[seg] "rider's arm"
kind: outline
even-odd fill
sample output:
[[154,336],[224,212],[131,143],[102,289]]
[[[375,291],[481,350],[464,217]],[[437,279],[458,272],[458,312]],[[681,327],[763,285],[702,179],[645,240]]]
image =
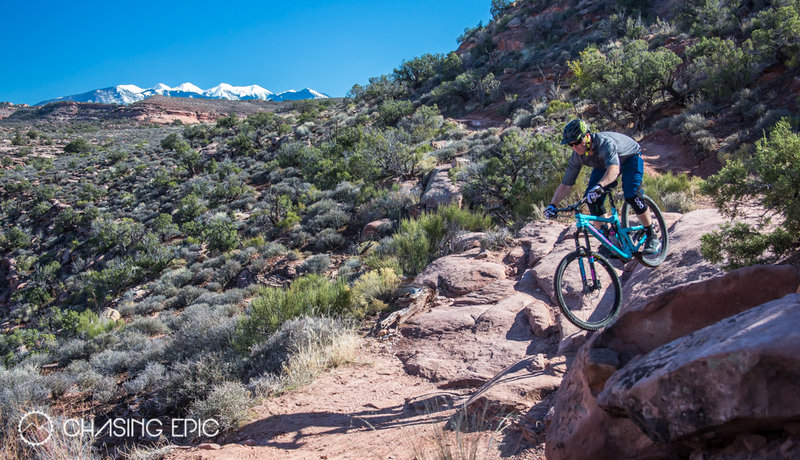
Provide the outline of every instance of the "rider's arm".
[[603,176],[600,180],[598,184],[604,187],[604,188],[616,180],[620,173],[620,169],[619,165],[613,164],[607,166],[606,171]]
[[572,189],[572,186],[561,183],[559,184],[551,201],[551,205],[552,204],[557,207],[560,202],[568,195]]

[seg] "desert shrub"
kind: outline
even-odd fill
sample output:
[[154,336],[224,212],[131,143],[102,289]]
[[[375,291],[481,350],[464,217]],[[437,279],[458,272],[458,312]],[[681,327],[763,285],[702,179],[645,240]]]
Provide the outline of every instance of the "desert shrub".
[[412,135],[412,142],[421,142],[434,136],[443,130],[444,123],[444,119],[436,105],[430,106],[422,105],[412,114],[400,120],[397,126]]
[[486,232],[485,236],[481,238],[480,242],[482,250],[496,250],[510,246],[513,242],[513,234],[507,227],[501,227],[500,228],[492,229]]
[[378,117],[376,121],[383,126],[395,126],[400,119],[412,113],[414,109],[412,101],[402,100],[395,101],[391,99],[382,102],[378,108]]
[[727,35],[735,32],[739,25],[739,20],[736,15],[736,11],[742,6],[741,0],[689,0],[675,3],[673,7],[678,20],[684,28],[690,30],[694,36]]
[[262,288],[259,292],[259,296],[253,299],[247,314],[239,322],[235,344],[241,350],[245,350],[277,330],[285,321],[305,315],[340,315],[347,311],[349,305],[350,291],[346,283],[342,280],[330,281],[318,275],[311,274],[298,278],[287,288]]
[[90,236],[100,251],[105,252],[115,249],[123,252],[128,250],[144,235],[145,229],[144,225],[131,219],[126,217],[118,221],[104,218],[96,220],[91,224],[90,232]]
[[367,86],[364,87],[358,84],[354,85],[348,93],[348,97],[352,97],[356,103],[371,103],[377,105],[381,104],[383,101],[393,99],[400,99],[406,96],[408,92],[403,82],[393,79],[386,75],[382,75],[377,77],[371,77]]
[[240,240],[235,224],[225,213],[218,213],[211,218],[205,225],[202,231],[202,237],[208,244],[209,249],[220,251],[227,251],[239,246]]
[[397,232],[392,238],[392,246],[401,266],[403,273],[407,275],[415,275],[428,265],[433,259],[449,253],[450,245],[454,237],[462,230],[477,231],[491,227],[491,219],[484,214],[459,208],[458,205],[452,204],[448,206],[438,208],[435,212],[424,214],[416,219],[403,219]]
[[677,134],[686,140],[693,146],[695,157],[699,160],[705,159],[713,152],[717,150],[717,141],[713,134],[707,128],[711,126],[711,121],[707,119],[700,113],[683,113],[672,118],[670,122],[670,128],[672,132]]
[[798,57],[800,50],[800,2],[793,1],[777,2],[773,6],[758,13],[752,24],[753,28],[750,39],[764,66],[776,62],[783,62],[789,67],[793,68],[800,64]]
[[114,376],[120,374],[128,369],[130,359],[135,358],[125,351],[110,349],[106,349],[91,356],[89,362],[92,368],[104,376]]
[[238,134],[228,141],[227,146],[228,150],[235,156],[252,156],[255,152],[255,144],[251,136],[247,133],[242,132]]
[[302,273],[323,274],[330,268],[331,260],[329,255],[325,254],[317,254],[311,256],[302,263],[298,268]]
[[250,386],[259,395],[268,395],[306,382],[318,372],[353,359],[358,340],[353,330],[353,324],[339,319],[327,317],[302,317],[284,322],[279,329],[267,339],[253,347],[249,356],[249,368],[248,373],[250,377],[262,377],[250,381]]
[[1,234],[0,235],[0,249],[7,251],[11,251],[17,249],[27,248],[31,243],[32,239],[29,230],[23,229],[18,226],[13,226]]
[[362,318],[367,315],[381,311],[387,307],[387,303],[391,294],[398,285],[400,281],[398,274],[393,270],[389,268],[379,268],[381,269],[368,271],[356,280],[351,289],[351,308],[354,316],[358,318]]
[[65,233],[76,229],[80,220],[80,216],[78,212],[77,213],[73,207],[66,207],[60,211],[54,220],[54,230],[58,233]]
[[64,148],[64,153],[70,153],[83,154],[91,152],[92,146],[88,141],[82,138],[77,138],[67,144]]
[[122,321],[114,321],[108,318],[102,318],[89,309],[79,312],[72,310],[63,311],[57,307],[52,308],[52,315],[50,319],[51,328],[55,330],[61,330],[60,334],[68,336],[76,336],[83,339],[93,339],[102,334],[110,331],[124,324]]
[[393,80],[413,90],[416,90],[429,85],[438,81],[453,79],[461,69],[462,65],[459,57],[455,53],[451,53],[446,56],[442,54],[425,54],[407,61],[402,61],[401,65],[393,71]]
[[482,155],[473,157],[473,161],[456,176],[463,182],[463,194],[474,204],[481,205],[493,211],[507,215],[513,212],[525,214],[524,204],[537,197],[539,201],[549,200],[552,191],[548,197],[546,193],[555,187],[551,176],[563,169],[566,156],[559,151],[551,138],[537,134],[531,135],[513,127],[503,135],[500,143],[490,148]]
[[127,328],[140,332],[150,337],[164,335],[168,333],[169,329],[162,320],[156,317],[142,317],[134,320],[128,324]]
[[249,116],[246,118],[245,123],[252,128],[258,130],[264,130],[269,132],[273,131],[277,128],[279,121],[279,117],[276,117],[274,113],[270,112],[261,112]]
[[735,93],[733,99],[734,103],[732,107],[733,111],[741,115],[744,120],[752,122],[758,119],[766,113],[767,109],[766,104],[762,101],[763,97],[760,97],[757,91],[747,88],[743,88]]
[[490,72],[479,79],[474,87],[473,91],[481,105],[486,106],[493,102],[497,101],[501,95],[500,88],[500,82],[496,79],[494,74]]
[[215,420],[219,425],[219,433],[226,433],[238,427],[246,418],[249,409],[254,402],[249,391],[240,382],[224,382],[213,387],[208,396],[202,400],[195,401],[189,408],[190,417],[202,420]]
[[346,245],[346,241],[344,237],[334,229],[330,228],[327,228],[320,231],[315,237],[314,245],[317,250],[322,251],[333,250],[341,248]]
[[174,332],[170,336],[170,341],[165,350],[165,355],[173,362],[194,356],[199,356],[207,352],[226,349],[232,337],[237,321],[227,316],[224,311],[219,310],[206,304],[197,303],[189,306],[177,317],[173,320],[170,326]]
[[[729,269],[772,260],[796,250],[800,242],[800,201],[795,197],[800,187],[800,135],[794,132],[788,120],[782,118],[769,133],[756,142],[755,151],[749,158],[729,160],[719,173],[707,179],[704,189],[713,199],[716,207],[724,214],[735,218],[753,198],[757,198],[767,210],[765,217],[755,225],[742,222],[727,225],[702,237],[701,253],[712,263],[722,263]],[[776,217],[783,222],[772,230],[766,229],[771,217]]]
[[105,267],[100,270],[88,270],[80,274],[80,279],[84,283],[80,292],[80,296],[90,302],[97,307],[104,305],[107,301],[113,299],[122,289],[139,281],[142,275],[142,270],[138,267],[132,264],[131,260],[116,258],[107,263]]
[[704,95],[718,102],[728,100],[733,93],[751,82],[755,73],[752,56],[752,50],[738,47],[732,40],[715,37],[704,37],[701,41],[687,48],[686,55],[690,59],[689,72],[692,78],[691,86],[698,87]]
[[337,229],[346,225],[350,220],[350,215],[342,209],[340,205],[327,200],[323,200],[319,203],[319,207],[316,203],[308,208],[309,212],[304,220],[304,222],[309,230],[318,232],[324,229]]
[[348,168],[353,176],[362,178],[368,183],[379,179],[391,177],[407,177],[417,175],[420,171],[420,164],[425,154],[412,147],[411,135],[400,129],[390,128],[382,131],[370,131],[366,137],[361,147],[352,155],[348,159]]
[[41,407],[47,404],[49,392],[44,379],[36,369],[25,366],[18,366],[10,369],[0,368],[0,436],[6,440],[12,433],[17,434],[17,425],[21,416],[33,407]]
[[147,364],[146,368],[135,377],[124,384],[125,389],[130,393],[136,394],[146,390],[152,390],[157,388],[165,378],[166,369],[164,365],[155,362]]
[[583,97],[591,99],[611,118],[615,118],[616,111],[629,114],[633,120],[636,128],[642,126],[655,105],[671,86],[671,74],[682,61],[676,54],[664,47],[650,52],[647,42],[640,40],[633,40],[605,54],[595,47],[590,47],[580,53],[579,59],[568,63],[574,74],[572,81]]
[[443,113],[452,114],[461,113],[464,109],[464,103],[468,101],[473,94],[477,85],[481,78],[477,71],[471,70],[463,73],[455,77],[455,79],[442,82],[431,91],[431,96],[432,102],[442,109]]
[[212,391],[215,386],[231,380],[232,376],[237,373],[237,364],[231,356],[224,355],[219,352],[211,352],[203,355],[202,359],[181,361],[169,367],[166,377],[156,394],[155,401],[164,408],[170,408],[174,409],[187,407],[194,401],[203,399]]
[[643,180],[642,187],[645,193],[653,199],[662,211],[669,212],[680,212],[684,213],[694,209],[692,202],[695,195],[701,185],[702,180],[695,178],[690,178],[686,173],[676,174],[668,172],[660,175],[644,175]]
[[222,286],[226,285],[237,277],[242,271],[242,267],[241,263],[235,260],[227,260],[225,264],[216,271],[213,280],[215,282]]

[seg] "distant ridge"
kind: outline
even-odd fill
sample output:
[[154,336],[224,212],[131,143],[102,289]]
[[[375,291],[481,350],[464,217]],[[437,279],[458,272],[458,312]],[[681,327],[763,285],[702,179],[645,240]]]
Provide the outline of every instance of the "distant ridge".
[[299,91],[291,90],[279,93],[274,93],[257,85],[243,86],[234,86],[223,82],[212,88],[204,90],[191,83],[187,82],[175,87],[170,87],[162,83],[150,88],[143,89],[135,85],[122,85],[94,90],[79,94],[59,97],[41,102],[34,105],[43,105],[54,102],[67,101],[118,104],[125,105],[140,101],[155,95],[170,97],[237,100],[254,100],[277,101],[328,98],[330,96],[308,88]]

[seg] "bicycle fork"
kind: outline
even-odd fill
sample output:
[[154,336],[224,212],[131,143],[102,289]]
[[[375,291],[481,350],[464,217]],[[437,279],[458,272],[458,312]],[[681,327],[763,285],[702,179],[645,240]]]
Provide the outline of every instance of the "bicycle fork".
[[586,245],[585,247],[581,247],[579,242],[580,232],[576,232],[575,237],[576,246],[578,250],[584,252],[588,257],[588,263],[591,276],[591,284],[587,279],[586,269],[584,265],[584,261],[582,257],[578,257],[578,261],[583,287],[583,294],[587,294],[591,292],[602,288],[601,283],[597,278],[594,263],[594,256],[590,248],[589,236],[587,231],[585,230],[582,232],[585,239]]

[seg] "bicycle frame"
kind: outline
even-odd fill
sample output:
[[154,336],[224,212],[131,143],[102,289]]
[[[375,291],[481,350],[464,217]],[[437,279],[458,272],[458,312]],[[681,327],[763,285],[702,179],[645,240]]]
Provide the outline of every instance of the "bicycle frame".
[[[575,235],[576,247],[580,248],[579,238],[581,233],[584,235],[586,244],[587,251],[591,252],[591,249],[588,234],[592,234],[604,246],[626,262],[632,259],[634,255],[644,243],[646,238],[643,234],[638,241],[633,242],[631,238],[631,234],[644,229],[641,225],[624,228],[620,228],[620,222],[618,213],[612,196],[609,193],[609,199],[611,206],[611,217],[605,217],[579,213],[578,210],[580,206],[574,207],[577,231]],[[614,228],[617,233],[617,238],[621,247],[619,247],[607,239],[591,222],[597,222],[610,224]],[[583,200],[577,204],[583,204]]]

